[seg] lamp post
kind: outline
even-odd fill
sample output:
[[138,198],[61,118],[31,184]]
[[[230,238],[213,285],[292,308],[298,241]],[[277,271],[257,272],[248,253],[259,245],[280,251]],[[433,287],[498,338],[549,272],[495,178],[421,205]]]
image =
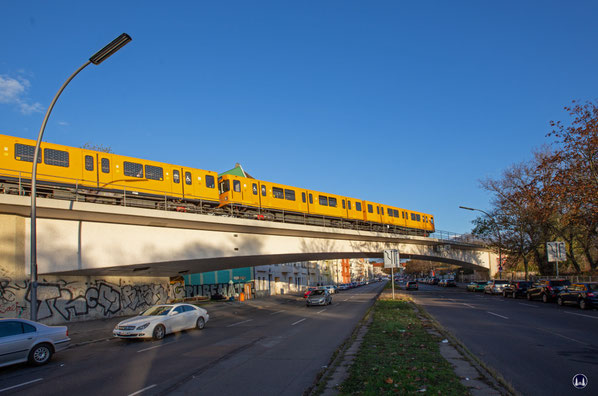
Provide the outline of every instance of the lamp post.
[[[459,208],[472,211],[478,211],[485,214],[486,215],[491,219],[496,229],[499,244],[498,248],[499,254],[499,268],[502,268],[502,249],[501,251],[502,244],[500,230],[496,221],[494,217],[488,213],[480,209],[472,208],[463,206],[459,206]],[[502,279],[502,271],[499,271],[500,275],[499,275]]]
[[124,33],[118,37],[95,54],[84,64],[80,67],[68,78],[57,92],[48,108],[42,123],[38,136],[34,153],[32,160],[31,202],[30,251],[30,282],[31,286],[30,301],[31,299],[30,307],[31,311],[30,316],[31,320],[37,321],[37,265],[36,232],[36,178],[38,159],[41,161],[40,155],[40,146],[44,131],[51,112],[57,100],[63,91],[70,82],[77,74],[91,63],[97,66],[133,39],[128,34]]

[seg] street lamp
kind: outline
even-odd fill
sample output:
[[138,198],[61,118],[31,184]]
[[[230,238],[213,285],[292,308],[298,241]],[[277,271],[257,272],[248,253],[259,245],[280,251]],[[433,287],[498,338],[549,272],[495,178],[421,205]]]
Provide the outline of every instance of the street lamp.
[[128,34],[124,33],[118,37],[95,54],[84,64],[75,71],[63,84],[54,97],[45,115],[39,132],[33,157],[31,189],[31,222],[30,231],[31,235],[30,250],[30,273],[31,292],[30,297],[31,301],[30,306],[31,311],[30,316],[33,321],[37,321],[37,260],[36,237],[36,176],[38,160],[41,162],[39,155],[41,142],[45,128],[51,112],[58,98],[69,83],[77,74],[91,63],[97,66],[133,39]]
[[[478,211],[485,214],[486,215],[491,219],[496,229],[499,244],[498,248],[499,252],[499,268],[502,268],[502,249],[501,251],[502,244],[500,230],[496,221],[494,217],[488,213],[480,209],[472,208],[463,206],[459,206],[459,208],[472,211]],[[502,271],[499,271],[500,275],[501,278],[502,272]]]

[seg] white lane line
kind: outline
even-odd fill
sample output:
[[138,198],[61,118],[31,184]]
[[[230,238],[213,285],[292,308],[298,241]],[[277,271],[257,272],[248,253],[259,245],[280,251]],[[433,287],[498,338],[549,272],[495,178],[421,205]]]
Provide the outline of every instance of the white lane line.
[[587,315],[583,314],[575,313],[564,311],[566,312],[564,313],[571,314],[579,316],[586,317],[594,319],[598,319],[598,317],[594,316]]
[[284,310],[279,310],[281,311],[277,311],[270,314],[271,315],[273,315],[284,312]]
[[292,326],[293,326],[301,322],[306,320],[306,318],[304,318],[292,324]]
[[590,345],[586,343],[560,334],[545,330],[546,329],[537,329],[543,331],[556,336],[561,337],[568,340],[585,345]]
[[471,308],[475,308],[475,306],[469,305],[471,304],[463,303],[462,304]]
[[150,347],[137,351],[137,353],[138,353],[150,350],[161,347],[167,345],[175,343],[176,341],[172,342],[169,342],[154,346]]
[[347,301],[349,299],[346,299],[342,301]]
[[250,319],[243,321],[239,322],[226,326],[227,327],[232,327],[245,323],[252,321],[254,319]]
[[128,395],[129,396],[134,396],[141,393],[145,391],[153,388],[157,386],[157,384],[154,384],[147,387],[135,392]]
[[323,310],[316,312],[318,314],[323,312],[327,310],[328,309],[323,309]]
[[43,378],[39,378],[37,379],[23,383],[6,388],[2,389],[0,389],[0,392],[2,392],[17,388],[23,386],[33,383],[43,380]]
[[495,313],[488,311],[486,312],[488,313],[495,316],[500,317],[504,319],[509,319],[509,318]]
[[530,304],[523,303],[519,303],[517,304],[531,307],[539,308],[539,306]]

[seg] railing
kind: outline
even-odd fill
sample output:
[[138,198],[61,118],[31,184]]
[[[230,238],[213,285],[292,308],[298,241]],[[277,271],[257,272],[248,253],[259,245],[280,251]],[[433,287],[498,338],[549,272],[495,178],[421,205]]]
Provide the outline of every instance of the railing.
[[[80,202],[85,202],[170,211],[200,214],[208,214],[241,218],[256,219],[261,210],[235,205],[231,205],[227,208],[217,208],[216,202],[204,199],[174,197],[157,190],[147,189],[127,190],[129,186],[114,184],[110,184],[110,191],[81,185],[84,180],[62,177],[62,183],[71,185],[67,187],[45,182],[38,182],[37,196]],[[263,219],[290,223],[389,233],[393,235],[412,236],[427,236],[455,244],[464,244],[485,245],[485,242],[468,235],[439,230],[431,234],[422,230],[406,229],[393,225],[383,225],[359,220],[354,222],[327,216],[312,216],[305,214],[290,213],[283,210],[276,210],[270,209],[270,218]],[[0,177],[11,181],[0,184],[0,193],[25,196],[30,194],[31,187],[30,178],[31,172],[19,172],[6,169],[0,169]]]

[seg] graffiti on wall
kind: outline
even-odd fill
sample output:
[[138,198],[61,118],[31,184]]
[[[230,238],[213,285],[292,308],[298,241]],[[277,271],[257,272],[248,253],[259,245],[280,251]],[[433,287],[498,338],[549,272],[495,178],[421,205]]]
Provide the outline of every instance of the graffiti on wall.
[[[37,292],[38,308],[37,319],[55,322],[68,321],[76,319],[91,319],[97,317],[107,317],[131,314],[155,304],[167,302],[169,295],[169,285],[160,283],[134,284],[120,280],[116,283],[99,280],[84,282],[59,279],[55,281],[44,281],[38,282]],[[4,316],[19,317],[24,316],[23,311],[28,310],[30,299],[30,282],[26,280],[15,282],[8,278],[0,279],[0,314]]]
[[231,296],[237,294],[239,294],[244,291],[244,283],[220,283],[218,284],[210,284],[184,285],[184,291],[185,297],[189,298],[193,297],[202,296],[207,296],[211,297],[217,294],[224,296]]

